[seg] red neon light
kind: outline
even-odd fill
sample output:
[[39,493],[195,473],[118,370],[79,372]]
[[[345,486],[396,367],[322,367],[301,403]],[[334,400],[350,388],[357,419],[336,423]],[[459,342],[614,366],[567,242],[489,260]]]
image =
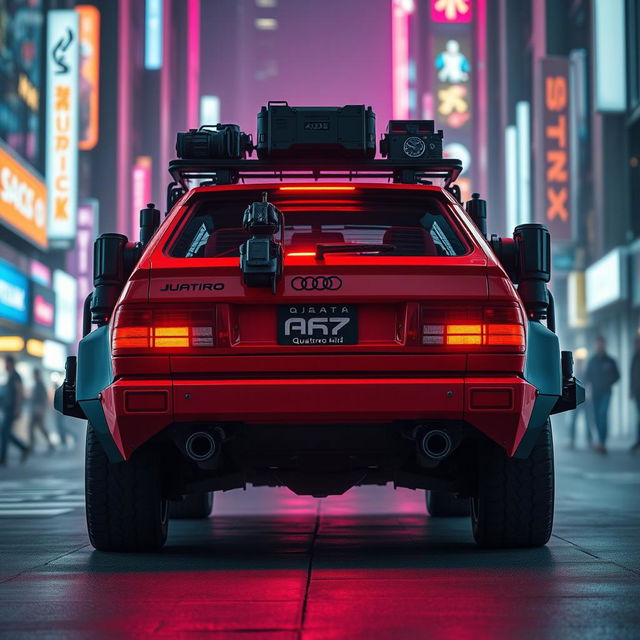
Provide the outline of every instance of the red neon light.
[[317,254],[314,252],[288,252],[290,253],[286,253],[287,257],[291,257],[310,256],[314,256]]
[[358,200],[350,199],[348,200],[332,199],[321,200],[317,199],[299,199],[295,200],[291,199],[286,199],[288,200],[279,201],[283,204],[292,205],[303,205],[307,206],[324,205],[330,204],[331,205],[337,205],[341,204],[352,205],[358,204]]
[[363,207],[351,206],[324,206],[320,209],[309,207],[294,207],[280,206],[279,209],[284,212],[303,212],[316,213],[319,211],[326,212],[330,211],[349,212],[359,212],[367,210]]
[[280,187],[279,190],[282,191],[308,191],[312,192],[317,191],[355,191],[357,187],[351,186],[289,186],[285,187]]

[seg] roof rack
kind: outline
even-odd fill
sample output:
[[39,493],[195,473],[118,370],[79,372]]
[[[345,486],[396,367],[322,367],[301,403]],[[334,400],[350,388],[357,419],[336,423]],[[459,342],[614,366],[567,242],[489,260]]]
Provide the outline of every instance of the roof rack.
[[462,164],[460,160],[454,159],[412,160],[364,159],[317,159],[310,160],[302,158],[278,159],[260,160],[232,159],[176,159],[169,162],[169,171],[175,181],[183,187],[186,191],[205,182],[210,184],[219,185],[235,184],[246,179],[262,179],[283,181],[293,179],[345,179],[351,181],[355,179],[387,179],[396,183],[409,184],[431,184],[431,180],[443,180],[443,186],[450,187],[462,171]]

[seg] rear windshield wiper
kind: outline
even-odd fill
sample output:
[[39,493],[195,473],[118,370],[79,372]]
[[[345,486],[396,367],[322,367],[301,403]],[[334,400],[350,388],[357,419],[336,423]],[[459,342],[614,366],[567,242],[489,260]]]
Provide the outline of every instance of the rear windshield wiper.
[[395,250],[396,246],[392,244],[355,243],[347,244],[318,244],[316,248],[316,260],[323,260],[326,253],[387,253]]

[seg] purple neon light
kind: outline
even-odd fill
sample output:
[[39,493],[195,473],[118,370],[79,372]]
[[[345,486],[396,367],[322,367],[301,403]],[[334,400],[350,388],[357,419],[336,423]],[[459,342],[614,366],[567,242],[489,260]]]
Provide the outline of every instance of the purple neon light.
[[488,161],[488,118],[487,67],[487,23],[486,0],[476,0],[475,5],[476,65],[476,104],[477,116],[475,120],[476,134],[477,169],[475,173],[478,189],[482,193],[486,193],[488,187],[487,183]]
[[164,183],[166,169],[170,159],[171,149],[172,131],[176,123],[172,123],[170,110],[171,106],[171,55],[173,47],[171,28],[171,14],[172,4],[171,0],[166,0],[163,4],[163,44],[165,52],[162,67],[160,71],[160,103],[159,107],[160,115],[159,119],[160,123],[159,140],[160,144],[158,169],[160,173],[160,184]]
[[199,126],[199,86],[200,64],[200,33],[201,9],[200,0],[188,0],[187,5],[187,23],[188,27],[187,48],[187,128],[195,128]]
[[393,119],[407,119],[409,115],[409,15],[413,12],[414,8],[412,0],[392,0],[392,109]]
[[131,50],[130,44],[131,38],[131,31],[130,0],[119,0],[119,7],[118,26],[119,30],[118,49],[118,103],[117,138],[117,231],[126,235],[128,228],[129,183],[130,179],[130,131],[131,127],[130,96],[130,86]]

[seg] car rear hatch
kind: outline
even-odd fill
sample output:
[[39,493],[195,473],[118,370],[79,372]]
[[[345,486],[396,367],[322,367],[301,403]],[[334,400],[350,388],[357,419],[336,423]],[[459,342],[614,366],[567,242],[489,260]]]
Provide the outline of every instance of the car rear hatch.
[[[524,346],[524,321],[513,290],[506,287],[497,301],[488,302],[487,254],[479,245],[469,220],[439,188],[386,185],[322,188],[300,185],[294,189],[269,186],[268,197],[282,211],[285,221],[283,273],[274,295],[269,288],[244,286],[237,248],[247,237],[240,224],[245,206],[261,198],[262,190],[241,187],[200,189],[151,254],[148,300],[126,298],[114,317],[114,355],[169,354],[173,375],[270,375],[288,372],[298,375],[339,375],[350,371],[438,373],[467,370],[467,356],[481,351],[520,355]],[[318,260],[317,245],[366,244],[393,244],[392,252],[328,253]],[[521,344],[503,331],[522,334]]]

